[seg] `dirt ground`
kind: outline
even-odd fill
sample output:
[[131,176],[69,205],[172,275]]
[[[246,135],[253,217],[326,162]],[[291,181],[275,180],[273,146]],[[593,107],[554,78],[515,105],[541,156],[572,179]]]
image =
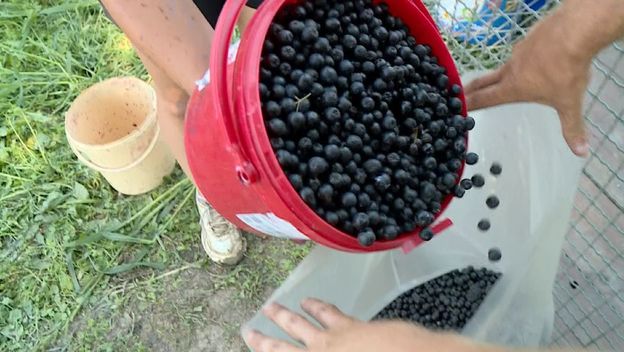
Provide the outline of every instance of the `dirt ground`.
[[[240,327],[255,314],[272,292],[309,250],[309,245],[297,245],[288,241],[264,239],[248,236],[249,251],[242,263],[232,268],[219,267],[206,260],[199,246],[195,247],[183,254],[190,264],[166,273],[157,273],[149,279],[118,278],[117,289],[89,305],[75,321],[69,335],[73,341],[66,341],[58,345],[57,350],[73,350],[77,345],[80,350],[89,345],[94,350],[118,350],[122,348],[127,350],[172,351],[192,351],[229,352],[248,351],[240,335]],[[86,335],[94,335],[90,341]]]

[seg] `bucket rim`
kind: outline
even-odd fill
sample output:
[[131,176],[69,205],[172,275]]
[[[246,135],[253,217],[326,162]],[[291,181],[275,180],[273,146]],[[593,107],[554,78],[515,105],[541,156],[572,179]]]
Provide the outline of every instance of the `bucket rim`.
[[[287,179],[274,154],[253,153],[257,150],[272,150],[262,114],[255,110],[251,114],[247,113],[246,118],[238,121],[242,128],[251,131],[249,145],[244,143],[243,147],[249,148],[249,153],[254,154],[258,162],[255,166],[267,178],[281,200],[304,225],[315,230],[314,242],[329,243],[331,247],[352,252],[372,252],[400,248],[404,245],[411,242],[417,245],[424,242],[417,234],[425,228],[419,227],[407,233],[403,232],[396,238],[391,240],[379,240],[369,247],[361,247],[355,237],[328,223],[303,201]],[[238,53],[235,68],[234,77],[241,72],[243,65],[247,68],[246,72],[258,77],[261,63],[257,58],[260,54],[264,40],[251,41],[250,37],[266,36],[272,19],[283,5],[296,3],[300,0],[275,0],[263,3],[248,26],[258,30],[251,33],[245,32],[241,38],[241,48]],[[440,35],[434,22],[420,0],[405,1],[410,14],[416,14],[419,19],[422,32],[418,32],[413,21],[407,22],[410,32],[419,37],[424,33],[430,34],[427,38],[420,41],[429,45],[446,69],[450,80],[449,86],[454,83],[463,86],[457,68],[448,48]],[[243,111],[248,104],[259,106],[260,100],[258,83],[255,79],[252,83],[241,89],[235,103],[238,111]],[[450,194],[442,199],[440,210],[435,216],[433,225],[445,219],[444,213],[455,197]],[[461,116],[467,118],[464,90],[459,96],[463,103]],[[456,184],[460,182],[465,164],[465,160],[458,172]],[[406,14],[398,14],[395,9],[390,12],[400,18],[405,18]],[[465,133],[466,149],[469,142],[469,133]],[[373,3],[390,2],[386,0],[373,0]],[[400,0],[389,1],[395,6]],[[272,170],[278,170],[276,175]]]
[[[123,144],[132,139],[143,134],[153,127],[157,122],[157,99],[155,90],[151,85],[135,76],[119,76],[106,79],[90,86],[79,94],[73,101],[69,108],[65,113],[64,126],[65,131],[68,142],[79,149],[96,150],[103,150],[113,148]],[[110,142],[102,144],[98,143],[87,143],[79,141],[72,135],[68,127],[68,123],[70,116],[70,112],[78,100],[85,97],[87,93],[115,81],[121,81],[126,80],[134,81],[140,85],[145,87],[149,93],[152,103],[149,111],[145,118],[137,128],[133,129],[130,133],[120,138]]]

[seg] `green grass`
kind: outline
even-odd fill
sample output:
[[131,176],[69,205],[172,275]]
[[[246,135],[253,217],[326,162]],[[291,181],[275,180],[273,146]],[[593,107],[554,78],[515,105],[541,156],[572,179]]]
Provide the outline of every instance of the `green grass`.
[[[86,87],[112,76],[132,75],[148,80],[146,72],[123,34],[102,15],[98,2],[94,0],[11,0],[0,2],[0,177],[0,351],[42,350],[56,346],[63,350],[92,350],[91,345],[99,350],[142,349],[140,341],[128,345],[131,336],[108,336],[116,313],[130,299],[151,303],[162,288],[160,277],[191,268],[205,268],[210,265],[197,252],[198,224],[193,200],[194,188],[179,170],[157,190],[145,196],[127,197],[116,193],[100,175],[79,164],[66,144],[63,126],[63,114],[72,100]],[[214,288],[235,287],[242,298],[253,297],[262,286],[278,283],[307,251],[306,246],[283,262],[274,262],[267,258],[254,258],[252,250],[250,262],[216,278]],[[90,312],[103,302],[111,313],[109,320],[92,319],[85,311]],[[137,288],[120,291],[119,286]]]
[[0,32],[4,34],[0,49],[0,197],[0,343],[4,350],[42,349],[61,335],[92,294],[106,286],[110,274],[120,273],[143,265],[158,268],[167,266],[169,258],[157,248],[164,242],[161,237],[170,226],[175,224],[183,243],[197,232],[195,216],[189,200],[193,190],[190,183],[178,173],[156,192],[142,197],[124,197],[112,190],[99,175],[78,164],[66,144],[63,129],[63,113],[76,95],[89,85],[112,76],[131,75],[147,78],[145,71],[125,39],[101,14],[96,1],[17,1],[0,3]]

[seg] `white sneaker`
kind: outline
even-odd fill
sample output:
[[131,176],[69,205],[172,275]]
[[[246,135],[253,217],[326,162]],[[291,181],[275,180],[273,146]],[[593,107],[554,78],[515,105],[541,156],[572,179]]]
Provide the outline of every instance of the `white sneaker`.
[[241,231],[214,210],[201,194],[197,191],[196,196],[196,202],[200,217],[202,247],[211,260],[219,264],[228,265],[234,265],[241,261],[246,249],[246,243]]

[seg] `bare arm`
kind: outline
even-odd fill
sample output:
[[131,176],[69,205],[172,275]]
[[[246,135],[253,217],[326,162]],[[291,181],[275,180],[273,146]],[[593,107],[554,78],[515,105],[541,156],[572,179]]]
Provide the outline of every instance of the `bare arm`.
[[345,315],[334,306],[317,300],[309,299],[303,301],[301,305],[304,311],[317,321],[325,329],[320,329],[313,325],[305,318],[279,305],[270,305],[263,310],[264,314],[274,322],[294,339],[303,343],[305,348],[300,347],[262,335],[260,332],[252,331],[245,334],[245,339],[256,352],[375,352],[381,351],[402,352],[427,352],[431,351],[440,352],[583,352],[577,349],[555,350],[526,350],[501,347],[477,343],[455,334],[434,332],[418,327],[412,324],[396,321],[374,322],[368,323],[359,321]]
[[624,35],[624,0],[602,0],[598,1],[578,0],[565,0],[561,6],[552,14],[536,24],[527,37],[516,45],[509,61],[496,71],[472,82],[466,88],[468,109],[472,110],[512,102],[537,102],[552,106],[559,113],[564,137],[573,152],[580,156],[588,155],[589,147],[581,112],[584,93],[588,83],[591,60],[600,50]]

